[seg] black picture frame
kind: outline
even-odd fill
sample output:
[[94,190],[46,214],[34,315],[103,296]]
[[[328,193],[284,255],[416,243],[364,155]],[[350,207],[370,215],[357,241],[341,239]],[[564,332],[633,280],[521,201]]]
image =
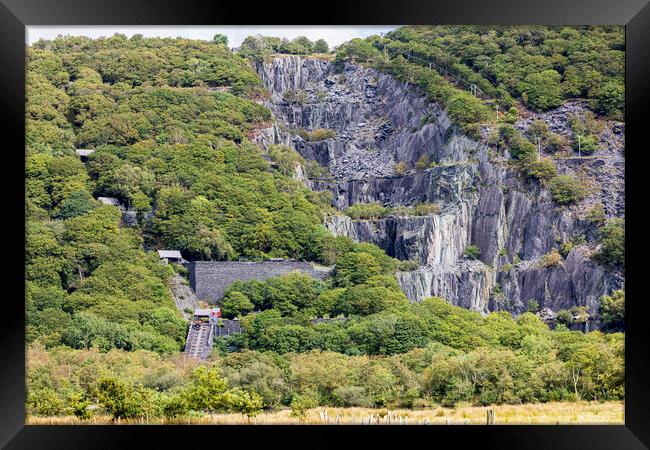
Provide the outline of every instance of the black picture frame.
[[[646,0],[580,0],[576,1],[450,0],[442,2],[408,0],[386,1],[325,2],[314,4],[286,2],[250,3],[201,0],[180,1],[70,0],[0,0],[0,93],[3,134],[4,190],[2,195],[6,229],[3,242],[12,246],[5,259],[0,350],[3,359],[0,374],[0,445],[10,448],[113,448],[129,445],[137,439],[147,438],[149,447],[179,438],[186,443],[200,439],[212,445],[224,445],[238,439],[237,445],[254,445],[250,439],[254,436],[271,443],[306,446],[345,444],[353,437],[361,438],[364,448],[372,442],[387,443],[392,440],[403,445],[441,445],[445,437],[453,445],[473,443],[485,448],[622,449],[648,448],[650,444],[650,328],[645,323],[649,302],[643,296],[643,249],[642,218],[644,197],[644,154],[648,145],[642,116],[649,104],[650,54],[650,6]],[[369,427],[348,427],[230,426],[25,426],[25,405],[24,265],[20,263],[20,255],[24,253],[24,188],[24,159],[24,145],[25,29],[26,25],[209,25],[248,24],[558,24],[568,25],[617,24],[626,26],[626,168],[627,258],[626,289],[627,293],[625,366],[626,376],[625,425],[615,426]]]

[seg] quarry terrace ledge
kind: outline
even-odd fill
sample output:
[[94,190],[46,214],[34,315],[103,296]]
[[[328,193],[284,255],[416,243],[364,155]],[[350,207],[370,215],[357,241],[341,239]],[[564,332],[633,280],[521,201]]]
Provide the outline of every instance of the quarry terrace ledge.
[[298,271],[318,279],[324,279],[331,274],[331,268],[317,267],[310,262],[290,260],[270,260],[261,262],[205,261],[193,261],[188,264],[190,286],[199,301],[206,301],[210,303],[215,303],[223,297],[227,288],[236,281],[256,280],[261,281],[291,272]]

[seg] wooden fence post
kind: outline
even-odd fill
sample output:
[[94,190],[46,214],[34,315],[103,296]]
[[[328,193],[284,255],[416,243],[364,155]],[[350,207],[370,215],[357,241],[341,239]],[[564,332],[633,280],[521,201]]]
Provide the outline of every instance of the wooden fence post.
[[494,409],[488,409],[487,412],[487,425],[494,425],[495,421],[495,413]]

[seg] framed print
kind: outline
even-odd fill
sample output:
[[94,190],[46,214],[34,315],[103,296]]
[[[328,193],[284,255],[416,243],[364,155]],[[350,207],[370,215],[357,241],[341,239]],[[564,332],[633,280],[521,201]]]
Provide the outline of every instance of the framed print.
[[647,327],[641,280],[642,244],[644,178],[642,113],[647,107],[649,7],[642,1],[516,4],[505,1],[446,3],[391,2],[317,5],[318,17],[298,13],[289,20],[276,4],[244,9],[232,4],[165,2],[126,5],[103,2],[2,2],[2,98],[8,157],[5,205],[12,224],[7,269],[6,319],[3,329],[2,442],[7,448],[114,447],[141,437],[166,442],[172,435],[224,445],[267,434],[304,446],[333,429],[337,437],[388,440],[449,438],[495,448],[648,448],[649,434]]

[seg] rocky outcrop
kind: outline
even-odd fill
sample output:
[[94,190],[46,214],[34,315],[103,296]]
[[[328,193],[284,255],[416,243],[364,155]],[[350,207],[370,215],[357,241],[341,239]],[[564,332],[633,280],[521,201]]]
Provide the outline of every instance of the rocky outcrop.
[[529,300],[534,300],[542,308],[547,308],[553,311],[570,308],[577,305],[587,307],[588,312],[592,315],[597,315],[600,298],[614,289],[619,289],[623,287],[623,280],[615,274],[606,271],[583,254],[584,248],[574,248],[564,261],[552,267],[541,267],[538,263],[526,262],[508,271],[503,271],[497,275],[497,281],[502,291],[502,295],[496,296],[492,299],[491,309],[504,309],[520,313],[525,311]]
[[[265,146],[270,142],[291,145],[305,158],[312,159],[328,167],[335,180],[358,180],[392,176],[396,162],[404,162],[411,167],[424,154],[428,154],[435,162],[464,160],[477,145],[460,135],[450,136],[454,129],[447,115],[439,106],[431,104],[408,85],[378,71],[348,64],[339,69],[328,61],[285,55],[257,65],[256,70],[271,92],[271,98],[266,104],[282,123],[284,130],[275,129],[257,141]],[[310,142],[298,137],[294,131],[301,128],[308,130],[323,128],[335,131],[337,137],[317,142]]]
[[470,206],[464,202],[452,211],[446,211],[442,213],[416,217],[402,216],[391,216],[377,221],[363,220],[352,220],[346,216],[333,216],[325,219],[325,225],[333,234],[347,236],[356,241],[371,242],[384,249],[390,256],[403,260],[417,261],[421,266],[431,266],[435,265],[450,266],[456,264],[470,241]]
[[[254,139],[262,146],[280,143],[294,147],[302,156],[329,168],[331,180],[302,179],[310,189],[331,191],[333,207],[342,210],[357,203],[379,202],[387,206],[407,205],[419,202],[436,202],[442,212],[420,217],[392,215],[380,220],[353,220],[340,214],[326,218],[325,225],[335,234],[378,245],[397,259],[417,261],[420,267],[414,271],[397,273],[398,282],[411,301],[418,301],[429,296],[442,296],[453,304],[483,312],[502,309],[517,314],[524,312],[530,299],[550,311],[585,305],[594,316],[601,296],[623,286],[623,275],[606,270],[589,259],[590,245],[575,247],[560,264],[542,268],[539,259],[564,242],[577,241],[593,242],[595,227],[584,219],[586,209],[602,201],[608,216],[623,216],[624,193],[622,124],[607,125],[601,137],[603,148],[593,157],[555,159],[559,173],[576,173],[588,178],[592,184],[591,195],[580,204],[570,208],[558,207],[539,183],[524,179],[509,167],[509,155],[463,135],[452,124],[445,110],[427,101],[417,89],[374,70],[348,64],[339,69],[328,61],[287,55],[257,65],[256,69],[272,94],[266,104],[277,118],[274,125],[258,132]],[[515,125],[524,131],[535,117],[547,121],[552,132],[568,134],[567,116],[584,106],[577,102],[547,113],[529,115]],[[300,127],[309,132],[321,127],[335,131],[336,137],[320,141],[304,140]],[[479,260],[473,262],[463,257],[468,244],[480,248]],[[424,154],[436,163],[435,167],[415,170],[415,163]],[[407,172],[400,175],[395,173],[395,163],[406,162]]]
[[441,266],[425,267],[409,272],[397,272],[397,280],[407,296],[413,301],[419,301],[426,297],[436,296],[444,298],[449,302],[455,305],[485,313],[489,312],[489,299],[492,286],[492,269],[478,261],[463,261],[453,266]]
[[[578,153],[574,150],[570,158],[556,158],[555,162],[560,174],[579,174],[592,182],[592,195],[584,202],[583,207],[590,207],[597,203],[603,203],[607,216],[612,217],[624,217],[625,213],[624,146],[624,124],[620,122],[601,121],[600,126],[598,149],[593,155],[578,157]],[[514,127],[525,132],[534,120],[542,120],[548,125],[549,131],[564,136],[570,143],[572,136],[569,118],[573,116],[583,117],[588,112],[589,100],[572,100],[555,109],[541,113],[531,113],[517,122]]]

